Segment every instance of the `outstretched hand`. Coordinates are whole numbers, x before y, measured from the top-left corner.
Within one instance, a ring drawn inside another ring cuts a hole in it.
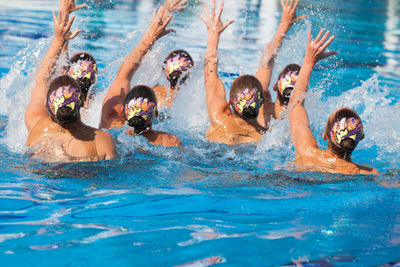
[[[181,11],[185,9],[184,5],[186,4],[187,0],[167,0],[164,6],[167,8],[168,12],[172,13],[176,11]]]
[[[321,30],[317,36],[314,40],[312,40],[311,31],[312,30],[309,30],[308,35],[308,44],[305,55],[305,61],[307,61],[314,64],[320,60],[324,59],[330,56],[338,54],[337,52],[333,51],[328,52],[324,52],[327,47],[332,43],[335,37],[336,36],[331,36],[328,40],[329,34],[330,36],[330,31],[327,31],[324,35],[324,30]]]
[[[75,4],[75,0],[60,0],[60,10],[62,10],[64,12],[69,14],[73,12],[84,8],[88,8],[88,6],[86,4],[78,5]]]
[[[230,20],[226,23],[222,23],[221,19],[222,11],[223,13],[224,4],[222,1],[220,8],[217,15],[215,12],[215,0],[212,0],[212,3],[211,14],[209,13],[207,9],[206,4],[204,4],[204,8],[205,18],[204,16],[200,14],[200,18],[202,19],[206,26],[209,33],[215,33],[219,35],[220,34],[230,25],[234,22],[234,20]]]
[[[70,32],[71,27],[75,18],[73,15],[70,19],[68,13],[61,11],[60,10],[58,14],[58,18],[56,17],[55,12],[53,12],[53,16],[55,31],[54,38],[56,39],[60,39],[64,41],[70,40],[76,37],[80,32],[80,30],[78,30],[73,33]]]
[[[281,0],[281,4],[283,12],[282,13],[281,23],[282,23],[289,28],[295,23],[300,20],[308,17],[308,15],[304,15],[299,17],[297,17],[296,12],[299,2],[299,0]]]
[[[151,39],[151,43],[153,43],[164,36],[172,32],[176,32],[172,29],[166,29],[166,28],[170,22],[172,20],[173,16],[168,10],[169,1],[167,0],[168,1],[164,4],[166,5],[161,6],[158,11],[155,8],[153,12],[153,17],[151,21],[150,25],[147,31],[147,36]]]

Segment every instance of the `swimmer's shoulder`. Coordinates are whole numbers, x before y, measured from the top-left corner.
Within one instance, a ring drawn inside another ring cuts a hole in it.
[[[100,130],[96,130],[95,133],[95,144],[98,155],[100,159],[108,160],[114,158],[116,154],[116,152],[113,140],[111,134],[105,131]]]
[[[359,174],[368,175],[379,175],[379,173],[376,169],[362,166],[355,164],[356,163],[346,161],[342,159],[332,158],[326,155],[327,151],[317,148],[309,148],[304,153],[300,155],[296,155],[294,162],[298,170],[303,170],[318,171],[334,173],[341,173],[351,175]]]

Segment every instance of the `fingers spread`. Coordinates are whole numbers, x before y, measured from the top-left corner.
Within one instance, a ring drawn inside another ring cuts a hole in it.
[[[66,11],[63,17],[63,19],[64,25],[63,23],[64,26],[68,24],[68,19],[69,15]]]
[[[54,11],[52,11],[53,20],[55,25],[57,24],[57,18]]]
[[[69,35],[68,39],[70,40],[76,37],[81,31],[82,30],[76,30],[75,32]]]
[[[164,32],[166,32],[166,34],[172,33],[176,33],[177,32],[173,29],[168,29]]]
[[[301,20],[305,18],[306,18],[310,17],[307,15],[303,15],[298,17],[297,17],[295,21],[296,22]]]
[[[79,5],[75,7],[72,11],[76,11],[84,8],[88,8],[89,6],[85,4],[81,4],[83,5]]]
[[[322,45],[327,39],[330,33],[329,29],[318,43],[320,45]]]
[[[217,16],[217,21],[219,21],[221,17],[223,11],[224,5],[224,3],[221,3],[220,9]]]
[[[308,43],[309,45],[312,41],[311,28],[308,32]]]
[[[208,12],[206,4],[204,4],[203,7],[205,15],[209,18],[210,16],[209,12]]]
[[[324,32],[324,30],[322,29],[314,40],[315,43],[318,43],[321,37]]]
[[[69,21],[67,25],[66,26],[66,30],[69,31],[72,25],[75,18],[75,16],[72,16]]]
[[[173,17],[173,16],[174,15],[170,14],[166,21],[165,21],[163,25],[165,25],[165,27],[169,24]]]
[[[199,13],[199,16],[203,22],[207,25],[207,21],[206,20],[201,13],[200,15]]]
[[[233,21],[235,20],[230,20],[224,24],[223,27],[224,30],[230,25],[235,22]]]
[[[58,24],[61,24],[62,20],[61,10],[60,12],[59,10],[58,15]]]
[[[296,2],[294,6],[295,9],[297,9],[299,2],[299,0],[296,0]]]
[[[332,43],[335,38],[335,36],[331,36],[329,39],[321,48],[324,50]]]

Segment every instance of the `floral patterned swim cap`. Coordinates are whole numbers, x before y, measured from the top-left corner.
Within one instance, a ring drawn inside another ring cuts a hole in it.
[[[129,120],[136,116],[138,117],[142,117],[146,123],[146,125],[150,124],[155,116],[157,111],[156,104],[148,99],[149,98],[137,97],[139,98],[134,98],[129,101],[124,107],[124,113],[126,120],[130,121]]]
[[[241,115],[243,115],[243,112],[245,108],[249,108],[250,107],[255,109],[257,113],[258,113],[263,103],[263,98],[261,93],[259,89],[255,88],[251,89],[247,88],[243,90],[238,92],[237,92],[234,98],[233,105],[234,109]]]
[[[342,148],[341,144],[343,140],[350,138],[350,139],[354,140],[355,144],[356,147],[364,135],[362,122],[358,119],[357,119],[353,117],[350,118],[343,118],[339,121],[336,122],[333,126],[330,132],[330,139],[333,143],[334,145],[340,149]]]
[[[166,75],[168,80],[172,83],[176,84],[179,78],[181,81],[182,82],[188,77],[189,71],[193,66],[193,64],[192,60],[188,57],[181,55],[178,54],[164,61],[163,70],[164,71]]]
[[[71,63],[71,65],[68,72],[68,75],[76,80],[86,78],[90,81],[91,84],[94,84],[96,81],[98,71],[97,66],[97,64],[90,60],[78,60],[77,62]]]
[[[78,114],[81,103],[80,93],[79,89],[71,87],[72,86],[63,86],[51,92],[47,99],[47,104],[52,115],[55,117],[57,116],[57,113],[60,108],[65,106],[70,108],[72,109],[74,114]]]

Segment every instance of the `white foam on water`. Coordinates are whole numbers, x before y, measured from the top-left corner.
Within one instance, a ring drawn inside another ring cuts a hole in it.
[[[49,45],[49,39],[40,39],[40,40],[29,43],[27,47],[19,52],[16,57],[15,63],[11,67],[8,74],[7,74],[0,79],[0,114],[8,117],[8,123],[6,129],[6,134],[4,138],[0,140],[1,143],[9,147],[12,152],[23,153],[25,150],[25,142],[28,135],[24,120],[25,116],[25,110],[29,102],[37,67],[40,63]]]
[[[367,150],[377,146],[380,160],[387,161],[397,157],[396,152],[400,146],[399,137],[399,126],[392,114],[399,114],[400,104],[393,105],[393,99],[388,98],[389,90],[381,86],[378,74],[365,81],[362,85],[346,91],[338,96],[324,96],[327,90],[334,81],[337,69],[326,70],[319,81],[312,80],[306,99],[306,108],[310,118],[312,129],[322,148],[327,145],[320,140],[329,114],[337,108],[345,106],[355,109],[364,120],[366,137],[360,144],[358,149]],[[50,38],[30,42],[27,47],[19,52],[9,72],[0,81],[0,114],[9,117],[5,136],[0,142],[14,152],[24,153],[27,132],[24,120],[25,109],[28,104],[36,71],[50,43]],[[195,66],[190,79],[181,88],[172,108],[168,111],[171,116],[169,120],[156,124],[153,128],[174,133],[182,139],[196,143],[207,142],[204,137],[209,124],[206,106],[203,70],[204,53],[194,53],[189,49],[188,51],[195,60]],[[99,125],[102,101],[123,60],[139,42],[144,31],[134,31],[120,41],[118,50],[114,51],[113,62],[106,62],[106,67],[100,72],[97,94],[91,103],[85,122],[89,125],[95,127]],[[283,162],[293,158],[294,154],[287,120],[272,120],[272,127],[258,145],[253,158],[267,160],[279,167]],[[161,39],[146,56],[130,85],[144,84],[151,86],[158,84],[167,84],[161,70],[162,62],[170,50],[186,47],[179,47],[173,42],[174,36]],[[271,89],[283,67],[291,63],[301,64],[307,42],[307,32],[311,26],[309,20],[294,26],[296,30],[287,36],[276,61],[270,85],[270,91],[275,99],[276,93]],[[219,70],[221,74],[225,71],[240,74],[256,74],[260,55],[254,60],[246,63],[240,55],[227,53],[221,48]],[[130,153],[140,148],[153,150],[143,138],[137,138],[121,133],[117,137],[118,142],[129,148],[121,154]],[[226,83],[226,95],[229,96],[229,85],[234,79],[229,77],[220,78]],[[205,157],[204,152],[192,147],[198,156]],[[238,156],[230,149],[227,153],[232,156]],[[232,49],[230,43],[227,50]]]

